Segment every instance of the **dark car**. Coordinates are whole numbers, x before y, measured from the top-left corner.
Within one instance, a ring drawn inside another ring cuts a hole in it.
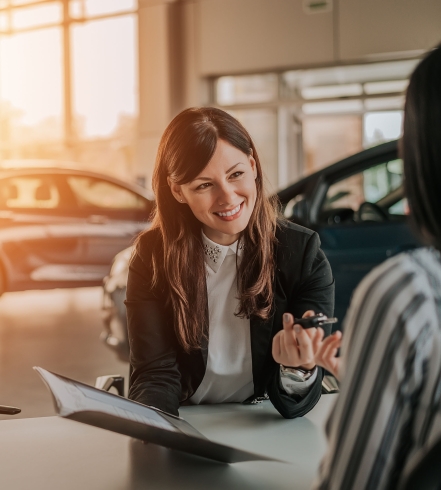
[[[411,231],[408,222],[407,202],[403,195],[403,172],[402,163],[397,154],[397,141],[392,141],[363,151],[307,176],[278,193],[284,214],[289,220],[315,230],[320,236],[322,247],[331,264],[336,286],[335,316],[341,321],[334,328],[340,328],[351,298],[352,293],[359,282],[371,269],[389,257],[406,250],[420,246],[418,241]],[[124,305],[125,285],[127,279],[129,251],[117,255],[110,273],[104,284],[104,305],[106,330],[103,336],[111,347],[116,348],[123,358],[127,358],[127,331]]]
[[[131,244],[134,237],[148,225],[154,204],[146,190],[141,187],[129,184],[108,176],[73,168],[48,166],[27,166],[24,161],[21,165],[0,168],[0,292],[36,289],[66,288],[99,285],[108,273],[114,256]]]

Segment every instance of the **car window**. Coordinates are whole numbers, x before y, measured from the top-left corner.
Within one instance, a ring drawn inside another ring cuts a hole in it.
[[[83,176],[70,176],[66,178],[69,185],[76,197],[79,207],[86,208],[100,208],[113,209],[136,210],[145,209],[146,205],[146,200],[135,193],[111,182],[106,181],[99,179]]]
[[[50,177],[42,176],[20,176],[0,180],[0,209],[55,209],[59,207],[60,203],[60,194],[57,187]]]
[[[320,222],[334,225],[342,223],[369,221],[384,221],[397,218],[408,214],[407,202],[403,195],[403,168],[401,159],[396,159],[391,161],[382,163],[340,180],[330,185],[324,199],[319,217]]]

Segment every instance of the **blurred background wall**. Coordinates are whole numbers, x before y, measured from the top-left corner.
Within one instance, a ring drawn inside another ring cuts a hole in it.
[[[50,159],[74,161],[80,166],[109,173],[149,186],[159,139],[170,119],[183,108],[196,105],[215,105],[231,112],[243,122],[254,138],[264,164],[270,187],[277,190],[301,176],[361,149],[400,136],[404,95],[409,74],[423,53],[441,41],[441,2],[437,0],[50,0],[0,0],[0,159]]]

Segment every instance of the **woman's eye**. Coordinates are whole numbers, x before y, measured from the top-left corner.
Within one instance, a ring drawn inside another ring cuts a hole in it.
[[[230,175],[230,178],[234,178],[232,179],[240,177],[244,172],[242,171],[237,171]]]
[[[207,188],[212,184],[209,183],[206,183],[202,184],[195,189],[197,190],[203,190]]]

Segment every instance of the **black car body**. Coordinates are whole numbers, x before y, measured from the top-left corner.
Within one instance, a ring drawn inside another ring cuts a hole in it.
[[[340,320],[334,327],[340,329],[353,291],[362,278],[374,267],[389,257],[420,245],[409,226],[406,201],[403,195],[403,180],[402,163],[397,154],[397,141],[392,141],[363,151],[307,176],[278,193],[285,217],[294,222],[315,230],[320,236],[322,247],[331,264],[336,286],[335,316]],[[127,359],[128,352],[126,319],[124,303],[130,249],[116,256],[110,275],[104,282],[105,331],[103,337],[107,344],[118,352],[122,359]]]
[[[37,166],[26,168],[22,166],[0,169],[0,292],[102,285],[103,277],[108,274],[115,254],[131,245],[133,238],[148,225],[154,203],[145,189],[102,174],[71,168]]]

